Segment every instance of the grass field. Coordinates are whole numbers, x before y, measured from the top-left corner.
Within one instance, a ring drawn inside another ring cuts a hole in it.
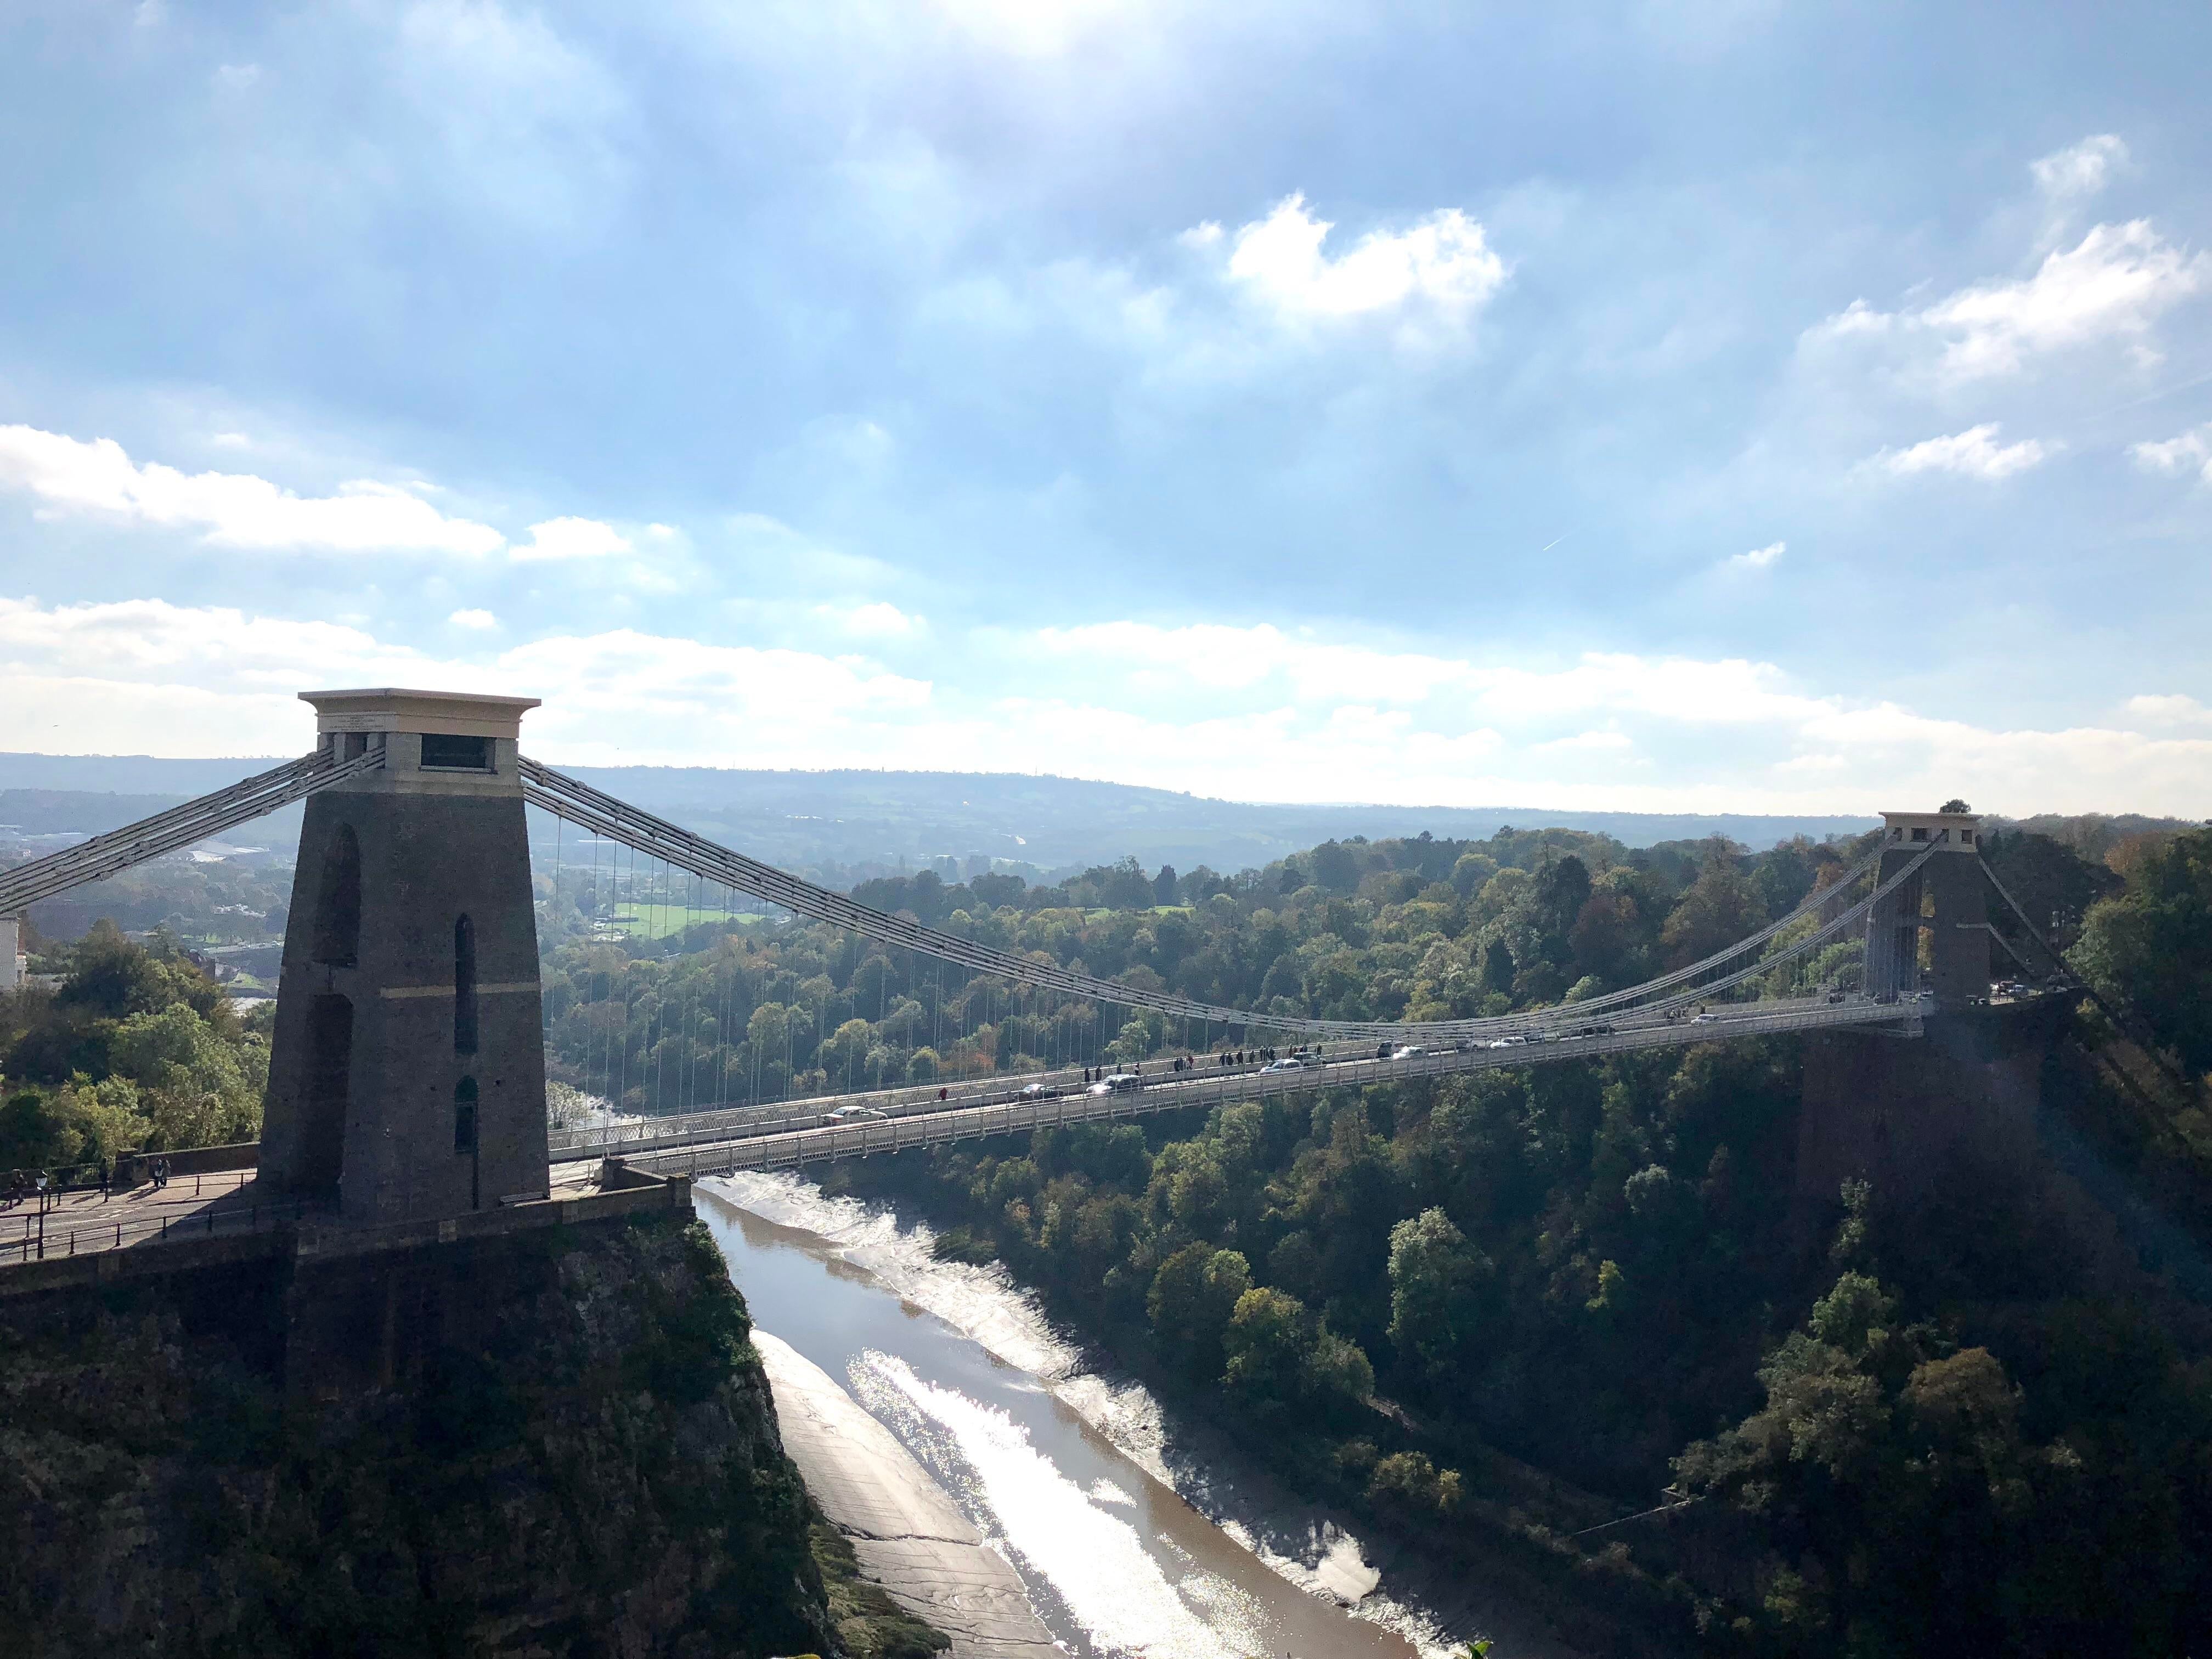
[[[680,933],[688,927],[702,923],[735,921],[747,924],[765,921],[769,918],[717,908],[702,908],[688,910],[679,904],[638,906],[617,913],[614,924],[633,936],[659,939]]]

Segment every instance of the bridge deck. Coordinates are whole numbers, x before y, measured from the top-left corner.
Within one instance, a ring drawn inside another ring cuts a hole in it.
[[[1004,1079],[973,1086],[994,1097],[938,1103],[933,1091],[901,1091],[883,1119],[826,1126],[820,1115],[856,1097],[834,1097],[691,1119],[680,1132],[587,1146],[572,1144],[556,1154],[550,1199],[571,1210],[588,1195],[591,1209],[644,1201],[641,1195],[598,1190],[604,1150],[619,1152],[630,1169],[661,1177],[774,1168],[927,1147],[1082,1121],[1107,1121],[1300,1091],[1522,1066],[1737,1037],[1827,1029],[1883,1028],[1917,1036],[1926,1004],[1855,1001],[1840,1005],[1756,1004],[1717,1012],[1704,1021],[1676,1018],[1506,1048],[1448,1049],[1399,1059],[1341,1056],[1305,1069],[1154,1070],[1128,1091],[1092,1094],[1066,1073],[1047,1080],[1044,1097],[1010,1096]],[[177,1176],[167,1188],[146,1183],[108,1194],[77,1190],[0,1207],[0,1267],[185,1242],[282,1235],[330,1218],[314,1206],[264,1197],[249,1170]],[[535,1221],[522,1212],[555,1207],[539,1202],[509,1213],[510,1224]]]
[[[1063,1066],[1036,1072],[991,1074],[984,1078],[817,1096],[757,1105],[714,1107],[582,1129],[556,1130],[548,1139],[554,1164],[733,1140],[817,1127],[829,1110],[858,1105],[895,1117],[1015,1103],[1031,1085],[1062,1093],[1079,1092],[1085,1082],[1081,1066]],[[1722,1006],[1705,1020],[1664,1010],[1592,1014],[1588,1024],[1607,1026],[1625,1041],[1559,1036],[1581,1022],[1558,1017],[1573,1006],[1540,1011],[1550,1018],[1551,1031],[1525,1044],[1486,1052],[1504,1057],[1443,1068],[1452,1070],[1556,1062],[1613,1048],[1661,1046],[1706,1041],[1747,1030],[1757,1031],[1909,1021],[1917,1017],[1913,1003],[1875,1004],[1856,996],[1840,1006],[1802,1000]],[[1376,1044],[1363,1042],[1314,1046],[1333,1076],[1341,1066],[1371,1060]],[[1258,1060],[1224,1069],[1212,1054],[1198,1056],[1200,1082],[1251,1074],[1263,1069]],[[1171,1055],[1141,1062],[1146,1084],[1194,1081],[1192,1074],[1169,1072]],[[1486,1053],[1477,1042],[1459,1052]]]
[[[1306,1091],[1505,1068],[1743,1036],[1826,1029],[1894,1027],[1904,1036],[1919,1033],[1923,1004],[1859,1002],[1775,1009],[1761,1004],[1698,1021],[1680,1020],[1616,1028],[1607,1034],[1501,1048],[1452,1049],[1399,1060],[1347,1059],[1297,1071],[1243,1070],[1232,1074],[1156,1073],[1143,1077],[1143,1087],[1099,1095],[1079,1089],[1040,1098],[1002,1098],[986,1103],[956,1105],[919,1101],[882,1120],[823,1125],[818,1113],[830,1106],[850,1103],[850,1097],[792,1103],[777,1121],[695,1130],[614,1147],[630,1167],[661,1174],[707,1175],[746,1169],[786,1168],[811,1162],[947,1145],[959,1140],[1083,1121],[1104,1121]]]

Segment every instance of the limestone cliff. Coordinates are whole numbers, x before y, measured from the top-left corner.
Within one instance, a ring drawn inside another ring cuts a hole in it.
[[[808,1541],[811,1509],[782,1447],[744,1307],[702,1227],[673,1219],[568,1229],[415,1253],[411,1261],[355,1266],[347,1285],[321,1285],[289,1262],[238,1264],[114,1287],[0,1300],[0,1622],[9,1652],[25,1655],[296,1655],[729,1656],[729,1659],[838,1650]],[[379,1287],[386,1328],[368,1315],[362,1285]]]

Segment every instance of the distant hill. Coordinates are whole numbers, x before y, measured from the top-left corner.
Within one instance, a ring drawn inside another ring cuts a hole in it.
[[[1024,775],[838,770],[823,772],[582,767],[568,769],[584,781],[770,862],[848,879],[951,858],[964,871],[971,859],[1059,872],[1133,856],[1149,869],[1168,862],[1186,872],[1200,864],[1230,873],[1331,839],[1412,836],[1485,839],[1501,827],[1561,827],[1607,833],[1632,848],[1720,834],[1756,849],[1802,833],[1817,838],[1864,831],[1872,817],[1577,812],[1529,806],[1471,808],[1237,803],[1130,785]],[[0,822],[24,835],[100,831],[276,763],[272,760],[193,760],[0,754]],[[296,833],[296,810],[258,829],[253,839]]]

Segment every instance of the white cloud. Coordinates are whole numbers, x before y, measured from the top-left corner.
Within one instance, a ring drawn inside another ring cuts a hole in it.
[[[457,610],[449,616],[448,622],[453,626],[473,631],[489,631],[495,629],[499,626],[497,619],[492,612],[483,609]]]
[[[1634,749],[1634,743],[1626,733],[1612,730],[1593,730],[1533,745],[1534,752],[1595,751],[1616,752]]]
[[[708,643],[625,629],[538,639],[477,661],[387,645],[362,629],[148,602],[52,606],[0,599],[0,696],[18,746],[51,751],[249,755],[303,751],[311,731],[295,693],[314,684],[415,684],[527,694],[546,700],[525,722],[528,750],[552,762],[819,768],[832,765],[1073,773],[1236,798],[1657,811],[1861,811],[1960,793],[1994,811],[2142,810],[2202,817],[2212,812],[2212,715],[2186,696],[2139,696],[2107,726],[1995,730],[1881,702],[1806,691],[1771,663],[1593,653],[1553,667],[1510,666],[1208,624],[1182,629],[1119,622],[1075,635],[970,637],[947,665],[1012,649],[1049,664],[1026,696],[995,698],[891,672],[857,657]]]
[[[2203,255],[2187,256],[2158,235],[2147,219],[2094,227],[2075,249],[2051,252],[2031,279],[1965,289],[1920,313],[1925,325],[1953,336],[1944,350],[1943,367],[1958,380],[2016,371],[2027,356],[2112,337],[2141,337],[2163,311],[2202,290],[2212,265]]]
[[[252,441],[247,434],[237,432],[222,432],[212,434],[210,442],[216,447],[229,449],[246,449],[252,447]]]
[[[2208,424],[2166,441],[2141,442],[2132,446],[2130,453],[2144,470],[2172,474],[2197,468],[2203,481],[2212,484],[2212,424]]]
[[[514,545],[511,556],[518,562],[588,560],[632,552],[632,544],[611,526],[600,521],[575,517],[562,517],[530,526],[531,542]]]
[[[256,84],[261,77],[262,70],[258,64],[222,64],[214,71],[214,81],[218,89],[228,93],[243,93]]]
[[[856,638],[898,641],[913,638],[926,629],[925,618],[905,612],[888,602],[877,601],[848,607],[824,605],[814,606],[812,615],[838,630]]]
[[[2148,220],[2094,226],[2074,248],[2051,251],[2031,277],[1970,285],[1920,310],[1884,313],[1859,300],[1808,332],[1810,339],[1887,337],[1937,344],[1941,348],[1929,371],[1939,381],[1954,384],[2021,371],[2031,357],[2112,339],[2132,341],[2140,350],[2162,313],[2203,291],[2212,276],[2212,258],[2186,253],[2161,237]]]
[[[1089,33],[1110,22],[1127,27],[1133,8],[1125,0],[936,0],[937,9],[983,43],[1014,55],[1033,58],[1058,57]]]
[[[1062,672],[1077,678],[1104,670],[1106,678],[1125,682],[1137,690],[1170,686],[1178,697],[1194,685],[1212,690],[1280,692],[1303,702],[1351,698],[1395,704],[1423,701],[1443,687],[1466,682],[1470,666],[1463,662],[1414,653],[1393,652],[1300,639],[1267,624],[1243,628],[1205,623],[1170,628],[1131,622],[1114,622],[1038,630],[1026,643],[1030,653],[1060,665]]]
[[[1899,452],[1883,451],[1869,462],[1899,476],[1933,471],[1950,472],[1988,481],[1998,480],[2041,464],[2053,449],[2033,439],[2001,446],[1995,441],[2001,427],[1996,422],[1981,424],[1959,434],[1929,439]]]
[[[2113,172],[2126,162],[2129,153],[2124,142],[2113,134],[2091,135],[2073,145],[2031,162],[2031,171],[2039,191],[2052,198],[2078,198],[2093,195],[2103,190]]]
[[[307,549],[343,551],[427,551],[472,555],[493,552],[504,544],[504,537],[487,526],[445,515],[401,489],[368,479],[347,483],[329,497],[299,497],[256,476],[208,472],[191,476],[156,463],[134,465],[123,448],[111,439],[82,441],[22,425],[0,426],[0,488],[27,492],[42,501],[41,516],[90,515],[149,526],[198,531],[210,544],[258,550]]]
[[[2212,726],[2212,710],[2193,698],[2182,694],[2144,695],[2130,697],[2124,707],[2128,714],[2144,723],[2165,726]]]
[[[548,706],[532,715],[525,737],[579,760],[684,753],[726,763],[822,765],[823,753],[861,751],[876,765],[896,762],[899,720],[929,704],[929,684],[887,673],[864,662],[798,652],[711,645],[623,630],[535,640],[479,662],[386,644],[362,629],[151,601],[46,606],[33,600],[0,599],[0,700],[22,745],[49,752],[127,752],[174,756],[299,752],[313,741],[297,692],[329,684],[400,684],[538,696]]]
[[[1421,305],[1450,322],[1465,322],[1492,296],[1506,278],[1506,264],[1488,245],[1483,227],[1456,208],[1434,211],[1401,232],[1371,232],[1335,258],[1323,251],[1332,224],[1311,216],[1302,193],[1280,201],[1266,219],[1244,225],[1234,233],[1224,272],[1227,279],[1289,320],[1344,318]],[[1208,222],[1183,235],[1184,245],[1200,250],[1214,248],[1224,240],[1220,227]]]
[[[1778,541],[1733,556],[1725,562],[1729,568],[1740,570],[1754,570],[1769,568],[1778,562],[1786,551],[1786,541]]]

